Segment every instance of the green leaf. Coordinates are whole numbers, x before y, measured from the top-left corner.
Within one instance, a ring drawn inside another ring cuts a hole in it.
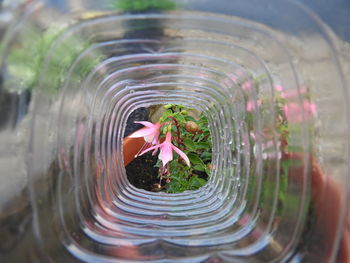
[[[195,143],[190,139],[189,138],[185,138],[183,142],[187,149],[187,150],[191,151],[195,151],[196,149]]]
[[[194,165],[193,168],[194,170],[204,172],[206,168],[205,165],[201,165],[197,164],[199,165]]]
[[[286,148],[287,151],[290,152],[303,152],[303,148],[301,146],[297,146],[287,145]]]
[[[159,168],[161,165],[161,161],[159,158],[154,166],[155,167]]]
[[[289,159],[285,160],[282,160],[281,164],[282,166],[293,167],[300,167],[302,166],[302,162],[301,160],[293,159]]]
[[[288,176],[289,168],[292,167],[301,167],[302,163],[300,160],[286,159],[288,160],[282,160],[281,165],[283,171],[283,175],[286,176]]]
[[[195,145],[196,149],[206,149],[210,150],[211,146],[212,145],[208,142],[196,142]]]
[[[185,115],[185,120],[187,121],[191,121],[196,122],[196,120],[191,116],[187,115],[186,117]]]
[[[205,185],[207,181],[203,179],[198,177],[199,176],[192,176],[189,181],[190,188],[191,190],[195,190]]]
[[[173,107],[173,104],[168,104],[164,105],[165,110],[166,109],[169,109]]]
[[[208,130],[203,130],[203,135],[206,136],[210,136],[210,131]]]
[[[170,116],[173,116],[173,113],[171,109],[167,109],[163,114],[161,118],[160,117],[160,122],[164,122],[168,120],[171,120],[167,118]]]
[[[168,109],[164,112],[163,116],[168,117],[169,116],[173,116],[173,112],[172,109]]]
[[[285,125],[283,124],[279,126],[278,129],[280,133],[282,133],[288,131],[288,127]]]
[[[188,157],[190,161],[193,165],[203,165],[204,167],[204,163],[203,162],[198,155],[194,154],[195,153],[190,153],[189,152]]]
[[[175,115],[174,116],[177,120],[179,123],[180,124],[182,124],[186,122],[185,118],[182,114],[178,113]]]
[[[205,171],[208,176],[212,175],[211,174],[211,170],[207,167],[205,167]]]
[[[212,153],[205,151],[200,155],[202,156],[200,156],[203,161],[208,161],[212,159]]]

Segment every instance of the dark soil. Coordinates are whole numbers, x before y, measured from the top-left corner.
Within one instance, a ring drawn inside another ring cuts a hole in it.
[[[148,112],[149,112],[148,108],[143,108],[143,107],[137,109],[131,113],[127,120],[124,137],[128,136],[129,135],[135,131],[144,127],[143,125],[135,123],[135,121],[148,121]]]
[[[127,177],[130,183],[136,187],[142,189],[149,191],[154,191],[154,185],[159,183],[158,172],[158,168],[153,166],[156,164],[158,157],[154,155],[153,157],[151,153],[147,153],[134,159],[131,163],[126,166]]]
[[[208,180],[208,176],[207,173],[199,171],[194,170],[193,173],[194,174],[198,176],[200,178],[205,179],[203,180]]]
[[[134,159],[131,163],[126,166],[126,171],[127,177],[130,183],[137,188],[142,189],[149,191],[153,191],[155,189],[154,185],[159,183],[158,172],[158,168],[153,166],[156,164],[158,157],[154,155],[153,157],[151,153],[147,153]],[[148,108],[138,108],[130,114],[129,118],[128,118],[124,136],[127,136],[137,130],[145,126],[135,123],[135,121],[148,121]]]

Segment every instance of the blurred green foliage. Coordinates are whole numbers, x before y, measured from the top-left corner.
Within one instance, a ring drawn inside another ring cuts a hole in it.
[[[68,70],[81,53],[91,45],[88,41],[78,36],[71,36],[63,40],[58,43],[59,38],[64,34],[66,28],[53,26],[42,32],[29,28],[23,32],[19,39],[8,49],[6,68],[7,73],[10,77],[10,85],[17,86],[23,89],[36,89],[43,72],[45,71],[45,84],[42,90],[46,92],[57,93],[60,88],[62,83],[66,79]],[[71,77],[77,79],[81,78],[86,74],[105,57],[101,54],[92,55],[83,57],[74,70]],[[0,47],[1,52],[5,52],[3,43]]]
[[[135,12],[139,11],[156,10],[171,10],[176,9],[176,5],[174,1],[168,0],[116,0],[111,3],[112,8],[125,12]]]

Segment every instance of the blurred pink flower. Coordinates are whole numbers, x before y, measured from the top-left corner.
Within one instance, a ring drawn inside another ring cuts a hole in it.
[[[251,80],[248,80],[244,82],[241,86],[242,89],[246,92],[252,91],[251,90],[253,86],[253,84]]]
[[[284,92],[281,93],[281,98],[286,99],[292,98],[296,98],[298,95],[302,95],[306,93],[306,89],[305,88],[301,88],[300,90],[295,89]]]
[[[190,166],[190,162],[189,159],[185,153],[171,143],[171,132],[167,132],[165,141],[162,143],[151,147],[142,152],[141,153],[140,155],[152,150],[160,149],[159,158],[162,162],[164,167],[169,161],[173,160],[173,155],[172,150],[173,150],[178,154],[179,154],[181,158],[185,161],[188,166]]]
[[[282,92],[283,91],[283,87],[281,85],[277,84],[275,86],[275,90],[279,92]]]
[[[315,116],[317,111],[316,106],[315,104],[308,101],[304,101],[302,105],[300,105],[296,103],[287,103],[283,108],[285,114],[288,121],[293,122],[300,122],[304,120],[307,120]]]
[[[256,101],[252,100],[250,100],[247,102],[246,109],[249,113],[250,112],[254,111],[256,108],[256,106],[260,106],[261,105],[261,101],[260,100]]]
[[[228,76],[232,81],[236,83],[240,77],[241,78],[246,74],[241,70],[237,70],[239,71],[234,72],[236,73],[230,74]]]
[[[289,90],[285,91],[282,90],[284,90],[282,86],[278,84],[276,85],[275,86],[275,90],[282,93],[280,94],[281,98],[286,99],[296,98],[299,95],[304,95],[306,92],[306,88],[294,89]]]
[[[130,138],[144,137],[144,140],[149,143],[154,144],[154,145],[159,143],[158,136],[159,138],[161,124],[159,123],[154,124],[150,122],[144,121],[135,121],[135,123],[139,123],[145,126],[145,127],[129,135]]]
[[[229,77],[232,81],[236,83],[238,79],[239,78],[235,75],[229,75]]]

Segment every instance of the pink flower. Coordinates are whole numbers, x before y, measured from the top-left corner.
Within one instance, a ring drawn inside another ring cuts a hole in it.
[[[244,82],[241,86],[242,89],[246,92],[252,91],[251,90],[253,86],[253,84],[251,80],[248,80]]]
[[[256,106],[260,106],[261,105],[261,101],[260,100],[256,101],[252,100],[250,100],[247,102],[246,109],[249,112],[253,112],[256,108]]]
[[[283,91],[283,87],[281,85],[277,84],[275,86],[275,90],[279,92],[282,92]]]
[[[238,79],[238,77],[234,75],[231,75],[230,78],[232,81],[236,83]]]
[[[140,154],[141,155],[149,151],[154,150],[160,148],[159,158],[162,162],[164,167],[169,161],[173,160],[173,156],[172,151],[173,150],[178,154],[179,154],[181,158],[185,161],[188,166],[190,166],[190,162],[186,154],[172,144],[171,141],[172,135],[171,137],[171,132],[167,132],[165,141],[163,143],[159,144],[158,144],[147,149]]]
[[[304,101],[302,105],[300,105],[296,103],[289,103],[285,105],[284,105],[283,109],[285,114],[288,121],[293,122],[300,122],[304,120],[308,120],[316,115],[316,106],[315,104],[308,101]]]
[[[236,83],[237,82],[239,78],[243,77],[245,74],[243,71],[239,70],[238,71],[234,72],[236,73],[230,74],[228,76],[232,81]]]
[[[145,126],[145,127],[129,135],[130,138],[144,137],[144,140],[149,143],[153,144],[157,144],[159,143],[158,136],[159,138],[161,124],[159,123],[154,124],[150,122],[144,121],[135,121],[135,123],[139,123]]]
[[[279,92],[281,92],[281,98],[286,99],[290,99],[295,98],[299,95],[303,95],[306,94],[307,91],[306,88],[294,89],[289,90],[285,91],[283,91],[283,87],[280,85],[275,85],[275,90]]]

